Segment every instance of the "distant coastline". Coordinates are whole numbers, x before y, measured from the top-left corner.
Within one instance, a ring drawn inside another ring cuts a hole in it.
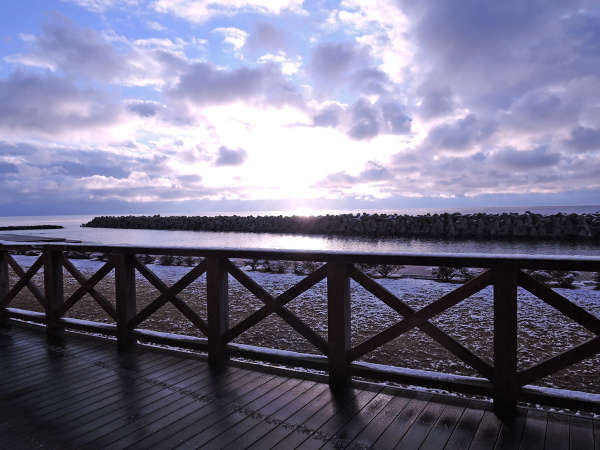
[[[0,226],[0,231],[4,231],[35,230],[47,230],[62,229],[65,227],[58,225],[25,225],[21,226],[15,225],[17,226]]]
[[[580,214],[561,214],[544,215],[528,212],[523,214],[515,213],[492,214],[486,213],[465,214],[455,213],[416,215],[380,214],[347,214],[312,216],[159,216],[98,216],[81,226],[92,228],[110,228],[200,231],[269,233],[381,237],[405,237],[447,239],[536,240],[584,241],[589,242],[600,241],[600,212]]]

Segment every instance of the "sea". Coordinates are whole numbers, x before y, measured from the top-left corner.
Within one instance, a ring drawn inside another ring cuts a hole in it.
[[[459,240],[401,238],[377,238],[315,235],[298,235],[278,233],[259,233],[121,229],[80,227],[95,215],[60,215],[56,216],[14,216],[0,217],[0,226],[21,225],[62,225],[64,229],[52,230],[16,231],[10,234],[18,234],[65,238],[86,243],[162,247],[205,247],[314,250],[336,250],[358,252],[389,252],[431,254],[468,254],[479,253],[492,254],[567,255],[600,256],[600,243],[540,241],[536,242],[520,241]],[[471,214],[480,212],[493,214],[507,212],[523,213],[527,211],[547,215],[559,213],[600,213],[600,205],[581,206],[546,206],[428,209],[364,210],[310,210],[223,212],[204,212],[198,215],[210,216],[215,215],[313,215],[355,213],[375,213],[420,215],[449,212],[454,213]]]

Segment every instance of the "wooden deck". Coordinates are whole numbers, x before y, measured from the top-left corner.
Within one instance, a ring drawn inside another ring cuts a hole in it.
[[[344,393],[334,394],[326,383],[231,366],[221,371],[213,371],[200,356],[140,346],[133,352],[118,352],[114,341],[68,333],[63,347],[46,344],[44,329],[16,325],[11,330],[0,329],[0,449],[37,448],[247,448],[428,448],[481,449],[500,448],[600,449],[600,421],[586,417],[522,409],[516,418],[502,424],[487,403],[368,385],[352,388]]]

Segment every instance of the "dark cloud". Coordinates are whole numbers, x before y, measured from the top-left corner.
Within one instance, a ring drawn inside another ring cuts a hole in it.
[[[201,182],[202,178],[200,175],[193,174],[190,174],[186,175],[178,175],[177,178],[183,185],[189,184],[193,184]]]
[[[373,161],[368,161],[364,170],[360,174],[358,179],[362,182],[375,182],[388,181],[393,179],[394,177],[393,173],[387,168],[381,164]]]
[[[373,94],[379,94],[385,91],[384,85],[389,81],[387,75],[376,68],[370,47],[361,45],[351,41],[331,42],[322,43],[314,48],[308,68],[309,72],[315,81],[315,85],[321,90],[328,92],[346,87],[358,93]]]
[[[162,106],[159,103],[150,101],[135,101],[127,104],[127,109],[141,117],[151,117],[157,115]]]
[[[396,101],[390,100],[384,100],[379,102],[383,118],[383,122],[385,125],[384,129],[391,134],[406,134],[411,132],[411,117],[407,114],[403,105]]]
[[[435,151],[443,149],[458,151],[468,150],[474,145],[489,137],[494,131],[494,126],[488,123],[484,123],[477,118],[473,113],[464,118],[437,126],[431,129],[425,141],[425,145]]]
[[[352,124],[348,133],[350,137],[357,140],[369,139],[378,135],[380,128],[376,108],[366,100],[362,99],[356,102],[352,108]]]
[[[42,65],[48,65],[70,74],[80,75],[97,79],[112,79],[122,72],[124,65],[120,56],[110,44],[95,31],[87,28],[80,27],[68,18],[59,13],[54,13],[49,21],[45,23],[40,34],[35,38],[27,58]]]
[[[367,68],[358,68],[350,77],[352,88],[361,93],[368,95],[382,95],[392,90],[392,84],[386,73],[378,69],[371,67]]]
[[[600,129],[596,128],[591,128],[579,126],[571,130],[570,137],[565,142],[568,148],[580,153],[600,151]]]
[[[350,175],[343,171],[330,174],[316,184],[317,187],[332,188],[348,187],[353,185],[358,184],[358,177]]]
[[[572,123],[577,122],[578,115],[581,109],[581,103],[570,101],[554,93],[543,90],[534,90],[525,94],[509,106],[509,110],[504,118],[504,122],[509,126],[516,129],[537,130],[545,131],[567,126]]]
[[[29,156],[34,154],[37,152],[37,148],[33,145],[21,143],[9,143],[0,141],[0,155],[5,156]]]
[[[249,35],[245,44],[244,49],[254,53],[275,52],[288,47],[289,43],[285,32],[277,27],[265,22],[258,22],[255,26],[254,30]]]
[[[574,47],[577,54],[596,58],[600,57],[600,16],[597,9],[595,10],[596,14],[593,14],[594,9],[591,8],[583,10],[579,10],[565,19],[565,28],[567,36],[574,42]]]
[[[352,138],[356,140],[366,140],[371,139],[380,134],[407,134],[411,132],[411,118],[407,113],[403,104],[393,99],[381,99],[373,104],[364,98],[359,98],[351,107],[346,110],[336,104],[331,104],[318,111],[313,118],[313,126],[332,127],[337,127],[343,130]]]
[[[120,107],[110,96],[92,89],[85,89],[78,87],[70,81],[50,74],[42,75],[18,71],[13,73],[7,78],[0,80],[0,128],[13,130],[38,131],[50,134],[60,133],[67,130],[79,130],[98,127],[116,123],[119,119]]]
[[[83,150],[54,145],[42,146],[36,146],[18,143],[11,145],[0,142],[0,154],[21,156],[23,166],[40,170],[46,173],[52,173],[55,181],[63,185],[75,185],[75,179],[97,175],[118,178],[125,178],[133,171],[138,170],[148,164],[151,160],[133,156],[117,154],[100,149],[90,150]],[[27,173],[35,179],[35,174]],[[27,151],[19,151],[23,148]]]
[[[341,121],[342,116],[344,112],[340,106],[336,104],[331,104],[321,109],[314,117],[313,120],[314,126],[323,127],[335,127],[339,125]]]
[[[558,153],[549,151],[547,147],[541,146],[531,150],[519,150],[509,147],[501,150],[495,153],[492,158],[494,162],[498,163],[506,167],[523,170],[547,167],[555,165],[560,161],[560,154]]]
[[[387,74],[378,67],[378,63],[373,54],[370,46],[359,44],[353,41],[345,41],[341,42],[324,42],[314,48],[308,66],[308,71],[314,81],[313,83],[319,94],[328,95],[336,91],[346,91],[350,98],[360,95],[394,96],[400,90],[399,86],[392,82]]]
[[[424,85],[420,88],[418,93],[421,97],[421,102],[418,109],[419,115],[425,119],[429,119],[449,115],[454,112],[456,105],[454,97],[449,87],[427,86]]]
[[[337,189],[342,188],[348,188],[360,184],[368,184],[379,183],[393,180],[394,176],[391,170],[378,162],[372,161],[368,161],[364,170],[360,172],[357,176],[351,175],[343,171],[337,172],[330,174],[316,184],[317,187],[321,187]]]
[[[128,169],[120,165],[106,161],[104,157],[99,152],[95,154],[97,160],[93,162],[84,163],[72,161],[57,161],[52,163],[48,168],[53,170],[57,170],[67,176],[76,178],[97,175],[108,176],[118,178],[126,178],[129,174],[132,168]]]
[[[492,119],[503,111],[509,113],[503,119],[522,129],[529,127],[536,131],[572,114],[567,124],[577,120],[577,111],[594,102],[593,95],[586,98],[570,95],[573,85],[563,93],[555,88],[586,79],[595,80],[596,91],[599,84],[597,75],[600,71],[598,40],[600,17],[594,1],[582,0],[565,1],[559,0],[509,0],[497,2],[484,2],[476,0],[450,0],[442,2],[427,0],[416,2],[399,0],[398,4],[413,24],[409,33],[417,50],[416,61],[425,61],[422,82],[427,87],[423,95],[422,112],[427,118],[451,113],[451,98],[483,119]],[[452,98],[436,90],[440,79],[451,90]]]
[[[331,80],[338,80],[343,77],[352,72],[358,67],[365,67],[371,62],[370,49],[350,41],[334,43],[321,43],[313,50],[312,59],[310,63],[310,69],[316,77]]]
[[[17,173],[18,169],[16,165],[9,163],[0,161],[0,174],[4,174]]]
[[[229,149],[223,146],[219,150],[217,158],[215,161],[214,165],[218,167],[221,166],[237,166],[243,164],[247,158],[247,152],[242,149]]]
[[[262,64],[255,68],[244,67],[233,70],[219,69],[207,63],[198,63],[191,66],[189,70],[182,76],[179,82],[169,93],[170,98],[177,100],[187,100],[199,105],[230,103],[237,100],[262,102],[275,105],[292,104],[302,104],[302,98],[295,88],[283,76],[280,69],[274,64],[270,63]]]

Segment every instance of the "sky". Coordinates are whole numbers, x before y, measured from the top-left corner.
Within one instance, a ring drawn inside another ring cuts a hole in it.
[[[600,5],[597,1],[533,0],[394,0],[222,0],[22,0],[0,4],[0,215],[133,212],[150,213],[322,208],[335,209],[600,204]]]

